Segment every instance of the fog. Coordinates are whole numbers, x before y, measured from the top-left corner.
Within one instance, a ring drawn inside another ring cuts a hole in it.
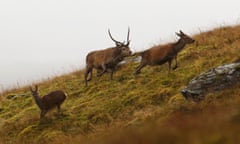
[[[154,0],[143,0],[139,1],[135,0],[90,0],[86,1],[82,0],[43,0],[39,1],[25,0],[9,0],[5,1],[0,1],[0,66],[0,88],[8,88],[12,86],[26,84],[57,75],[84,68],[85,64],[85,56],[90,51],[114,46],[114,44],[110,39],[107,32],[109,27],[115,39],[122,41],[126,40],[127,28],[130,27],[131,49],[134,51],[140,51],[148,48],[154,44],[158,44],[177,40],[174,32],[181,30],[191,35],[216,27],[222,26],[239,24],[240,20],[240,11],[237,0],[224,0],[220,1],[214,0],[211,1],[207,0],[184,0],[178,1],[168,0],[164,1]]]

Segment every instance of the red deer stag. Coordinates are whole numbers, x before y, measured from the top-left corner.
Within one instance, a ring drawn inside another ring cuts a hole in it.
[[[185,34],[180,30],[180,33],[177,33],[175,34],[181,38],[176,42],[163,45],[155,46],[149,49],[142,52],[137,53],[134,55],[140,55],[142,58],[140,64],[137,68],[135,72],[135,74],[139,74],[142,68],[148,65],[152,66],[157,65],[161,65],[167,62],[168,62],[169,68],[168,73],[170,73],[171,66],[173,58],[174,60],[175,58],[175,66],[171,69],[175,70],[178,66],[177,59],[177,54],[184,48],[186,44],[189,44],[194,43],[195,40]]]
[[[57,107],[58,113],[60,113],[61,109],[60,107],[62,103],[63,103],[66,98],[66,96],[63,91],[57,90],[58,91],[53,91],[46,95],[42,97],[39,96],[38,90],[38,86],[36,84],[35,89],[34,91],[31,86],[30,89],[30,90],[34,99],[36,103],[40,109],[41,111],[40,115],[40,119],[42,119],[48,111],[56,107]]]
[[[129,37],[130,30],[128,27],[127,42],[127,43],[118,41],[113,38],[110,32],[110,30],[108,30],[108,33],[111,39],[115,42],[116,46],[114,47],[107,48],[102,50],[93,51],[87,54],[86,61],[86,69],[84,77],[85,82],[85,86],[87,86],[87,82],[91,80],[92,78],[92,72],[94,67],[97,71],[97,75],[98,77],[104,74],[105,72],[110,71],[110,78],[112,81],[113,73],[118,63],[120,63],[124,58],[125,57],[130,56],[132,52],[131,51],[129,47],[130,42]],[[89,73],[90,73],[90,77],[88,78]]]

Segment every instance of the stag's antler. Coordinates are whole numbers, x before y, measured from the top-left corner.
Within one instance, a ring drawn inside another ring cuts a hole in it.
[[[108,31],[110,37],[116,44],[117,45],[122,45],[123,43],[118,41],[113,38],[111,34],[109,28]]]
[[[130,43],[129,36],[130,32],[130,28],[128,27],[127,42],[126,46],[127,44],[127,47]]]

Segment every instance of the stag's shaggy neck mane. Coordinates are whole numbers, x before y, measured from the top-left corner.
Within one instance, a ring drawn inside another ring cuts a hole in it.
[[[111,67],[116,65],[124,59],[124,57],[125,56],[121,55],[121,51],[120,48],[117,47],[117,49],[116,47],[113,53],[112,60],[106,64],[108,65],[106,66],[110,66]]]
[[[177,53],[183,49],[186,44],[187,43],[183,40],[185,39],[180,38],[177,42],[173,44],[173,48],[176,53]]]
[[[116,57],[120,55],[121,53],[121,48],[119,47],[115,47],[113,53],[113,57]]]

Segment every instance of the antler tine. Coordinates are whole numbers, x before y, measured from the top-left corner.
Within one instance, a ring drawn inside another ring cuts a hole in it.
[[[113,38],[110,32],[110,29],[108,29],[108,33],[111,39],[116,43],[122,43],[118,41]]]
[[[130,32],[130,28],[128,26],[128,31],[127,38],[127,42],[131,41],[129,39]]]
[[[126,46],[127,44],[127,47],[130,43],[129,37],[130,33],[130,28],[128,27],[127,42]]]

